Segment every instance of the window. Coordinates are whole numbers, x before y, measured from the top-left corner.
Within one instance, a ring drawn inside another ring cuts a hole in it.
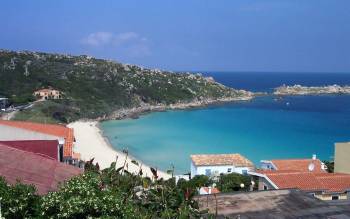
[[[339,196],[335,195],[336,196],[332,196],[332,200],[339,200]]]
[[[248,170],[247,172],[247,170],[242,170],[242,174],[245,175],[247,175]]]
[[[265,184],[263,187],[263,190],[268,190],[268,188]]]
[[[232,168],[228,168],[227,172],[230,173],[232,172]]]
[[[205,174],[206,176],[210,176],[211,174],[211,169],[205,169]]]

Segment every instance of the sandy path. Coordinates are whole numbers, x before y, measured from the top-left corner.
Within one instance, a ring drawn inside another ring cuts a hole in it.
[[[89,121],[90,122],[77,121],[79,122],[70,123],[67,127],[73,128],[76,141],[74,149],[76,153],[77,152],[81,154],[81,158],[86,161],[92,159],[90,158],[95,158],[95,161],[99,163],[99,165],[102,169],[109,167],[112,162],[115,162],[117,156],[118,156],[117,167],[123,166],[125,159],[126,155],[123,153],[112,148],[104,138],[101,131],[98,127],[98,123]],[[127,160],[128,172],[137,173],[140,167],[131,162],[133,160],[129,158]],[[144,176],[152,176],[149,166],[143,164],[142,168]],[[170,177],[169,175],[163,172],[158,171],[158,176],[166,179]],[[140,165],[143,162],[137,161]]]

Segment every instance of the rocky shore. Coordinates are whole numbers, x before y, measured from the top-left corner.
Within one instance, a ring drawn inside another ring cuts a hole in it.
[[[173,104],[158,104],[154,105],[142,102],[141,102],[140,106],[131,108],[123,108],[115,111],[110,115],[106,117],[99,119],[102,120],[107,120],[116,119],[118,120],[128,118],[138,118],[142,114],[150,112],[155,112],[178,109],[178,110],[204,107],[210,105],[225,103],[239,101],[247,101],[252,99],[256,96],[262,94],[258,94],[247,91],[240,91],[245,93],[242,95],[234,97],[229,97],[213,99],[208,98],[199,100],[199,99],[188,102],[181,102]]]
[[[330,86],[312,86],[310,87],[298,85],[291,86],[287,86],[283,85],[284,86],[276,87],[273,93],[275,95],[312,95],[333,94],[350,94],[350,86],[328,85]]]

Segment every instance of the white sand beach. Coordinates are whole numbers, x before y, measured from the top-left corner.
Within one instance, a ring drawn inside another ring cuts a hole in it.
[[[74,151],[80,153],[83,160],[87,161],[95,157],[94,161],[98,163],[101,169],[108,168],[113,161],[114,163],[118,155],[117,168],[123,166],[125,159],[126,155],[120,151],[113,149],[108,142],[103,136],[102,132],[98,126],[98,122],[92,121],[77,121],[68,125],[68,127],[73,128],[76,141]],[[134,159],[128,157],[127,161],[128,171],[132,173],[138,173],[140,167],[131,162]],[[141,161],[137,160],[140,166],[142,164],[143,175],[151,177],[152,175],[149,166],[145,165]],[[161,171],[157,171],[160,178],[168,179],[171,175]]]

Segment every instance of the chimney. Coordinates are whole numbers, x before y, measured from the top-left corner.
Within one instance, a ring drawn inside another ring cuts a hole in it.
[[[313,154],[312,156],[312,160],[316,160],[316,154]]]

